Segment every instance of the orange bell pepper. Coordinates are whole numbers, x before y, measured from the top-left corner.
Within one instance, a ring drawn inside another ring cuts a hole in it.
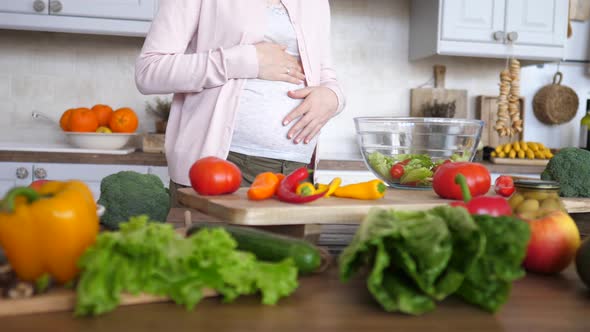
[[[247,192],[247,195],[250,200],[262,200],[270,198],[274,195],[277,189],[280,182],[276,174],[271,172],[265,172],[257,175],[255,179]]]
[[[9,191],[0,204],[0,243],[10,264],[19,278],[26,281],[33,281],[46,274],[51,276],[60,283],[66,283],[78,275],[77,262],[79,258],[88,247],[94,243],[99,230],[99,219],[97,215],[96,206],[90,190],[82,181],[51,181],[43,185],[37,190],[25,187],[16,187]]]

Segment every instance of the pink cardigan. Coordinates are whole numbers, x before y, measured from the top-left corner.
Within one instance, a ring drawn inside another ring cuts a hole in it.
[[[163,94],[174,93],[173,101],[166,135],[165,150],[171,179],[178,184],[190,185],[188,173],[193,163],[200,158],[207,156],[228,157],[238,101],[245,79],[256,78],[258,74],[257,54],[253,44],[263,41],[265,22],[265,0],[160,0],[159,10],[153,22],[140,55],[137,60],[135,78],[138,89],[144,94]],[[344,98],[332,67],[330,41],[330,12],[328,0],[283,0],[295,29],[308,86],[326,86],[337,94],[339,104],[338,113],[344,108]]]

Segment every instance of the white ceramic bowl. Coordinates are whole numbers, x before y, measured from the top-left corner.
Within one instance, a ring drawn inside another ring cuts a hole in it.
[[[131,138],[138,134],[132,133],[89,133],[69,132],[65,132],[67,139],[70,144],[79,148],[87,149],[106,150],[116,150],[125,147],[129,142]]]

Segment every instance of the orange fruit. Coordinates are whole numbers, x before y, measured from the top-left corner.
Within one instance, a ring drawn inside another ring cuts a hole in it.
[[[135,112],[130,108],[121,108],[115,111],[112,116],[109,125],[110,129],[115,133],[131,133],[135,132],[138,126],[138,118]]]
[[[62,115],[59,122],[60,122],[60,127],[65,131],[70,131],[69,125],[70,117],[74,109],[67,109]]]
[[[108,126],[113,113],[113,111],[111,107],[107,105],[99,104],[92,106],[91,110],[97,114],[98,119],[99,123],[99,126]]]
[[[77,132],[95,132],[99,126],[97,114],[91,110],[87,108],[78,108],[73,110],[70,116],[69,123],[69,127],[70,131]]]

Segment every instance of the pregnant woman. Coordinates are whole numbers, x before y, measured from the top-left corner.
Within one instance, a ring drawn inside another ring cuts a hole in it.
[[[328,0],[161,0],[159,10],[153,22],[136,65],[136,84],[143,94],[174,94],[166,135],[165,151],[171,180],[170,187],[172,203],[177,206],[175,194],[177,188],[190,185],[188,174],[193,163],[202,157],[213,156],[230,160],[241,169],[243,176],[242,185],[249,185],[257,174],[265,171],[287,173],[310,163],[320,130],[330,119],[344,108],[344,97],[338,84],[331,60],[330,37],[330,12]]]

